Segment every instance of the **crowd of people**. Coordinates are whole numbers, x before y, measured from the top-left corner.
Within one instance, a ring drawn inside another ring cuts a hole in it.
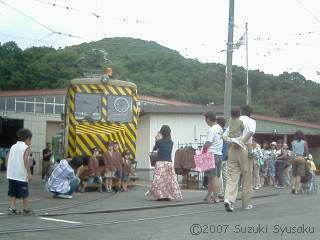
[[[258,190],[262,187],[272,186],[280,189],[288,186],[292,186],[292,194],[299,194],[301,191],[301,178],[305,178],[307,171],[313,171],[313,176],[316,169],[308,149],[308,145],[301,131],[297,131],[291,144],[292,148],[291,151],[286,143],[281,140],[274,142],[270,142],[264,141],[261,146],[254,137],[256,129],[256,121],[251,117],[252,109],[248,106],[243,106],[241,109],[235,108],[231,110],[231,118],[229,122],[229,126],[225,127],[226,122],[224,118],[217,118],[215,113],[210,111],[205,114],[205,121],[209,127],[206,141],[201,152],[212,152],[214,156],[215,168],[209,170],[204,172],[204,184],[207,189],[207,193],[204,198],[204,201],[216,203],[223,199],[226,211],[233,212],[236,199],[238,194],[238,190],[241,189],[242,208],[246,210],[252,209],[251,198],[252,191]],[[158,158],[156,163],[152,185],[146,194],[160,200],[181,199],[182,195],[173,169],[171,156],[173,143],[171,140],[171,131],[169,126],[163,125],[160,131],[160,137],[158,134],[153,150],[158,150]],[[303,161],[295,161],[300,158]]]
[[[308,145],[301,130],[296,132],[295,139],[291,144],[292,149],[290,151],[288,145],[281,140],[269,143],[265,141],[261,145],[253,138],[256,130],[256,121],[251,117],[252,109],[248,106],[244,106],[239,109],[232,109],[228,127],[224,126],[226,122],[224,118],[217,118],[215,113],[210,111],[205,114],[205,121],[209,127],[207,137],[202,152],[211,152],[214,157],[215,167],[203,173],[207,181],[207,193],[203,200],[216,203],[223,200],[226,211],[233,212],[239,188],[242,188],[242,208],[246,210],[252,209],[251,194],[253,190],[258,190],[264,186],[272,186],[276,188],[284,188],[291,185],[293,194],[300,194],[301,180],[309,171],[315,170],[314,164],[311,160],[313,156],[309,155]],[[82,178],[82,185],[81,192],[85,192],[88,186],[94,183],[98,184],[98,191],[102,193],[104,185],[106,192],[112,192],[113,186],[116,191],[128,191],[129,176],[132,171],[130,156],[128,150],[121,153],[118,142],[108,142],[106,152],[102,153],[101,148],[93,147],[88,163],[88,178]],[[23,214],[27,215],[32,213],[29,207],[28,196],[28,181],[32,181],[32,172],[35,160],[31,154],[30,147],[32,136],[31,130],[21,128],[18,132],[18,142],[11,147],[8,158],[7,169],[7,178],[9,182],[9,188],[8,195],[10,199],[9,214],[17,214],[16,199],[23,198]],[[173,199],[181,199],[182,195],[172,161],[173,142],[171,138],[171,128],[167,125],[163,125],[155,139],[153,151],[157,151],[157,155],[152,184],[146,194],[160,201],[169,201]],[[63,159],[50,171],[50,159],[52,155],[51,145],[47,143],[46,149],[43,150],[43,165],[42,178],[46,183],[47,190],[52,193],[55,198],[72,198],[72,194],[78,189],[81,182],[80,178],[83,168],[83,159],[80,155],[68,160]],[[99,167],[99,158],[102,154],[103,160],[103,166]],[[307,167],[307,157],[312,168]]]

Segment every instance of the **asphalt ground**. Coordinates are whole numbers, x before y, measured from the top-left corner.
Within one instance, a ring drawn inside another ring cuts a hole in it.
[[[158,202],[144,195],[150,183],[144,182],[139,182],[126,193],[124,192],[114,194],[93,192],[75,193],[72,200],[58,199],[53,199],[51,194],[44,191],[44,185],[37,175],[30,184],[30,206],[36,212],[36,216],[9,216],[1,214],[7,212],[8,205],[7,184],[4,173],[0,175],[0,239],[69,239],[90,239],[94,240],[103,239],[132,239],[137,240],[166,239],[292,239],[320,239],[320,195],[291,195],[290,188],[282,189],[275,189],[270,187],[254,192],[253,196],[268,196],[270,197],[253,198],[252,202],[255,207],[251,210],[242,210],[240,200],[236,204],[236,210],[232,213],[224,211],[223,203],[190,205],[176,207],[106,213],[84,214],[75,214],[90,211],[104,211],[128,208],[137,208],[147,206],[160,206],[194,202],[201,202],[206,191],[196,190],[182,190],[184,199],[167,202]],[[15,230],[11,233],[2,233],[9,230]],[[18,208],[21,208],[21,201],[18,201]],[[59,215],[59,214],[71,213],[67,215]]]

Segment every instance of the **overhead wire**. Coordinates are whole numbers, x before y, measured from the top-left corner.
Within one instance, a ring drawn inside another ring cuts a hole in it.
[[[308,12],[310,16],[320,24],[320,20],[306,7],[304,5],[300,0],[296,0],[303,9]]]
[[[65,33],[58,31],[53,30],[53,29],[46,25],[42,23],[30,16],[18,9],[2,0],[0,0],[0,4],[1,3],[6,6],[22,15],[30,20],[35,23],[50,31],[53,34],[49,34],[44,37],[48,37],[50,35],[55,34],[62,35],[74,38],[80,38],[78,39],[89,40],[82,37],[71,34]],[[44,38],[42,37],[41,39],[43,40]]]

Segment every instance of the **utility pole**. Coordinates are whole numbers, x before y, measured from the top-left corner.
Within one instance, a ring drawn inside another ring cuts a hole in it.
[[[224,116],[227,122],[229,122],[230,117],[231,105],[232,83],[232,65],[233,45],[233,39],[234,19],[234,0],[229,0],[229,13],[228,34],[227,51],[226,72],[225,83],[224,104]]]
[[[247,93],[246,103],[247,105],[251,105],[251,89],[249,85],[249,76],[248,59],[248,23],[246,23],[246,31],[245,36],[246,36],[245,40],[246,46],[246,95]]]

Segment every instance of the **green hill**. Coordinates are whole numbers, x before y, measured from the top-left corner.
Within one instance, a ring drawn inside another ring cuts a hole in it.
[[[5,90],[66,87],[72,78],[81,76],[85,73],[101,73],[103,68],[112,66],[115,77],[135,82],[141,94],[169,98],[203,104],[212,102],[223,105],[225,69],[225,65],[212,63],[202,63],[196,60],[183,58],[178,52],[162,46],[154,42],[128,38],[113,38],[78,45],[56,50],[48,47],[34,47],[22,50],[13,42],[4,43],[0,45],[0,89]],[[252,101],[255,112],[268,115],[283,117],[320,123],[320,85],[306,79],[298,73],[284,73],[278,76],[266,74],[257,70],[249,72],[252,91]],[[246,95],[246,73],[244,68],[234,66],[232,101],[234,105],[241,105],[245,103]]]

